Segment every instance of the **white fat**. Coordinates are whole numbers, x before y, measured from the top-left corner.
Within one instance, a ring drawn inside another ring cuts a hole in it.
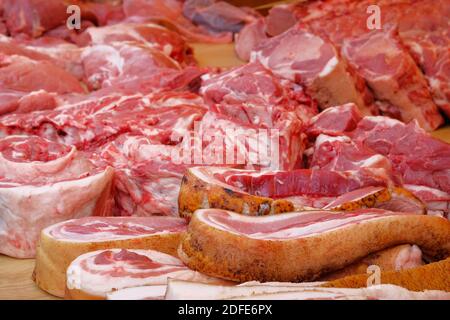
[[[167,285],[155,285],[153,286],[144,286],[128,288],[115,291],[107,294],[107,300],[158,300],[163,299],[166,291]]]
[[[319,74],[318,76],[320,77],[324,77],[331,73],[336,67],[337,66],[339,62],[336,56],[333,57],[333,58],[329,60],[323,69]]]
[[[316,147],[317,147],[326,142],[330,142],[330,143],[335,141],[346,142],[351,142],[351,140],[349,137],[345,136],[329,136],[325,134],[321,134],[317,137],[316,142]]]

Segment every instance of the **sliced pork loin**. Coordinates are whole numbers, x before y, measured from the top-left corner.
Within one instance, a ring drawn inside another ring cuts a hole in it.
[[[409,291],[399,286],[389,285],[379,285],[358,289],[334,288],[323,288],[314,283],[305,283],[300,286],[287,282],[279,283],[259,283],[251,282],[236,286],[223,286],[211,284],[205,284],[179,280],[175,280],[169,279],[165,300],[253,300],[333,300],[411,300],[446,300],[450,299],[450,295],[448,292],[435,290],[426,290],[422,292]]]
[[[269,39],[261,43],[251,54],[251,61],[258,61],[279,76],[305,85],[309,94],[318,101],[320,107],[324,109],[333,106],[352,102],[356,104],[364,114],[368,115],[372,114],[371,106],[372,98],[365,85],[364,81],[354,74],[348,65],[331,43],[299,26],[297,26],[278,36]]]
[[[417,244],[425,254],[436,259],[442,259],[450,256],[450,221],[440,217],[394,212],[376,209],[370,209],[347,212],[332,213],[328,211],[308,211],[261,217],[250,217],[227,211],[215,209],[196,210],[191,220],[188,230],[179,247],[179,256],[190,268],[212,276],[235,281],[308,281],[316,279],[325,273],[340,269],[374,252],[400,244]]]
[[[162,299],[165,292],[164,288],[169,278],[174,279],[193,281],[203,283],[210,283],[225,284],[225,281],[203,275],[186,267],[181,260],[169,255],[153,250],[119,249],[109,249],[86,253],[76,258],[67,269],[66,290],[66,298],[79,300],[94,299],[104,299],[118,291],[130,289],[136,290],[145,285],[147,293],[151,292],[157,295],[150,298],[154,299]]]
[[[95,250],[114,248],[153,249],[169,254],[175,255],[180,239],[186,228],[186,224],[183,219],[156,217],[147,218],[131,217],[90,217],[65,221],[47,228],[42,231],[37,252],[34,274],[34,280],[40,288],[56,296],[63,297],[65,290],[66,271],[71,262],[80,255]]]
[[[34,257],[37,242],[42,229],[55,223],[73,218],[96,215],[107,215],[111,214],[112,198],[111,189],[114,172],[112,168],[108,167],[102,170],[95,169],[91,162],[73,147],[66,146],[37,137],[17,136],[9,136],[0,140],[0,195],[2,209],[0,213],[0,252],[13,257],[24,258],[30,258]]]
[[[323,276],[320,279],[324,281],[328,281],[341,278],[352,275],[363,274],[367,274],[369,266],[375,265],[375,266],[379,267],[382,272],[391,271],[397,271],[414,268],[423,265],[424,263],[421,250],[418,246],[405,244],[406,245],[400,245],[373,253],[358,261],[342,269]]]

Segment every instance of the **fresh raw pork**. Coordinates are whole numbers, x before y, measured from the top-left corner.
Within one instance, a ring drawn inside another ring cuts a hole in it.
[[[66,146],[37,137],[9,136],[0,140],[0,174],[1,178],[0,189],[2,210],[0,216],[0,252],[14,257],[25,258],[34,257],[36,244],[41,230],[49,225],[72,218],[96,215],[111,215],[112,198],[111,191],[113,175],[113,168],[107,168],[103,170],[97,169],[80,153],[73,147]]]
[[[203,26],[198,26],[196,25],[183,15],[183,5],[182,1],[174,0],[123,0],[123,7],[125,15],[130,21],[136,21],[140,22],[149,21],[155,22],[163,25],[179,33],[189,41],[196,42],[201,42],[224,43],[232,42],[232,32],[218,32],[214,30],[210,30]]]
[[[284,33],[263,42],[251,53],[251,61],[258,61],[274,73],[279,76],[305,85],[309,94],[318,101],[320,107],[324,109],[333,106],[351,102],[355,103],[365,115],[372,114],[371,106],[372,98],[366,88],[363,80],[356,76],[331,43],[311,33],[301,26],[297,26]]]
[[[118,249],[110,249],[91,252],[82,255],[73,261],[67,270],[67,284],[68,298],[75,299],[105,299],[107,295],[115,291],[130,288],[146,286],[146,288],[157,287],[151,289],[158,289],[166,286],[168,279],[176,279],[185,280],[203,283],[226,283],[224,281],[203,275],[186,267],[181,260],[172,256],[154,250]],[[160,296],[153,297],[155,299],[163,299],[164,293]]]

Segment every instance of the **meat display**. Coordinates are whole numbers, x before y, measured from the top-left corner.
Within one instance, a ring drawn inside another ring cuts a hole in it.
[[[425,254],[436,259],[442,259],[450,256],[450,221],[440,217],[387,211],[376,209],[370,209],[348,212],[332,213],[328,211],[308,211],[264,217],[250,217],[227,211],[215,209],[196,210],[188,227],[187,235],[181,242],[178,254],[185,264],[193,269],[209,275],[235,281],[289,281],[296,282],[313,280],[327,272],[339,269],[373,252],[399,244],[409,243],[418,245]]]
[[[67,270],[67,290],[66,297],[79,300],[94,299],[105,299],[107,295],[119,290],[146,286],[146,290],[152,291],[160,290],[160,287],[165,287],[169,278],[206,283],[226,283],[218,279],[212,278],[201,274],[188,268],[178,259],[172,256],[156,251],[148,250],[109,249],[91,252],[81,255],[72,262]],[[162,298],[164,294],[161,296],[156,296],[155,299]]]
[[[313,0],[274,4],[268,13],[261,7],[237,7],[228,1],[212,0],[15,0],[0,0],[0,245],[0,253],[14,258],[36,258],[34,280],[41,289],[54,295],[74,299],[176,299],[180,298],[287,299],[449,298],[444,292],[411,292],[407,290],[450,290],[448,267],[450,247],[450,144],[435,138],[441,134],[433,131],[448,124],[450,114],[449,23],[450,9],[449,0]],[[368,268],[375,265],[381,269],[382,285],[361,290]],[[219,61],[234,49],[237,57],[231,63]],[[369,7],[381,10],[380,20],[368,11]],[[217,68],[203,60],[217,57]],[[316,279],[327,283],[304,283]]]
[[[144,249],[154,249],[169,254],[176,255],[177,248],[182,235],[186,229],[186,224],[184,220],[179,218],[159,217],[146,218],[134,217],[90,217],[86,218],[65,221],[47,228],[42,231],[37,252],[34,274],[35,281],[40,288],[56,296],[64,297],[65,287],[66,271],[71,262],[80,255],[95,250],[115,248]]]
[[[285,38],[294,39],[293,30],[297,28],[305,29],[319,39],[330,42],[358,75],[365,81],[358,81],[360,90],[367,85],[375,98],[371,110],[408,122],[415,118],[423,129],[432,131],[442,124],[444,118],[439,114],[437,106],[448,114],[448,73],[445,66],[448,62],[448,41],[448,20],[449,4],[444,0],[431,3],[425,0],[387,1],[324,0],[319,1],[307,1],[273,7],[265,20],[266,26],[261,26],[272,38],[268,41],[255,34],[252,42],[262,41],[261,45],[271,51],[273,46],[267,44]],[[370,28],[370,15],[367,11],[368,5],[376,5],[383,14],[379,27]],[[297,50],[297,56],[303,55],[309,66],[318,65],[310,60],[304,50]],[[248,49],[242,49],[243,44],[237,41],[237,53],[244,52],[241,57],[246,59]],[[301,42],[295,41],[299,47],[307,46],[312,38]],[[256,43],[251,50],[258,52]],[[250,34],[244,29],[243,34]],[[355,102],[353,99],[345,102]],[[268,68],[277,67],[273,65]]]
[[[110,213],[112,205],[112,194],[111,190],[114,170],[109,167],[102,169],[95,168],[87,158],[74,147],[67,146],[34,136],[8,136],[0,140],[0,200],[2,208],[0,215],[0,253],[19,258],[34,258],[38,238],[41,230],[56,223],[70,219],[91,216],[104,216]]]

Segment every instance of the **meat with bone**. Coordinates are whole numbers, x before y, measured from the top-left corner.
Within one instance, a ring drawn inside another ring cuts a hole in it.
[[[129,217],[90,217],[65,221],[51,226],[42,231],[37,252],[34,274],[34,280],[40,288],[56,296],[63,297],[65,290],[66,271],[72,261],[82,254],[95,250],[115,248],[146,249],[154,249],[169,254],[176,255],[176,250],[182,235],[186,229],[186,224],[183,219],[154,217],[149,218]]]
[[[188,299],[197,300],[250,300],[254,299],[261,300],[367,300],[395,300],[399,299],[404,300],[446,300],[450,299],[450,295],[448,292],[435,290],[426,290],[422,292],[413,292],[398,286],[390,285],[378,285],[360,289],[332,288],[323,288],[314,283],[305,283],[300,286],[294,286],[290,283],[258,283],[252,282],[236,286],[225,286],[210,284],[195,283],[188,281],[169,279],[167,291],[165,296],[166,300],[184,300]]]
[[[363,113],[368,115],[372,113],[371,106],[372,98],[367,89],[363,80],[356,76],[345,60],[341,58],[338,52],[331,43],[299,26],[297,26],[278,36],[269,39],[261,43],[251,54],[251,61],[259,61],[276,75],[305,85],[309,94],[318,101],[319,105],[324,109],[333,106],[351,102],[355,103]]]
[[[193,42],[220,43],[227,43],[232,42],[232,32],[218,32],[205,27],[196,25],[182,14],[183,6],[183,2],[176,0],[123,0],[123,7],[125,15],[129,21],[147,22],[148,21],[155,22],[175,31],[182,35],[187,40]]]
[[[190,129],[195,121],[201,119],[206,109],[201,106],[186,106],[180,105],[157,109],[151,107],[151,101],[145,96],[138,95],[130,96],[107,95],[95,100],[95,96],[91,99],[49,111],[42,111],[26,114],[12,114],[0,119],[2,130],[5,134],[18,133],[35,134],[56,141],[70,145],[75,145],[84,149],[107,142],[121,134],[128,133],[144,133],[150,138],[160,142],[169,144],[175,142],[171,140],[175,128],[179,132]]]
[[[113,176],[113,168],[108,168],[101,170],[95,169],[89,161],[73,147],[66,146],[37,137],[9,136],[0,140],[0,194],[2,210],[0,214],[0,252],[13,257],[26,258],[32,258],[35,254],[35,249],[41,229],[58,222],[73,218],[97,215],[110,215],[112,202],[111,188]]]
[[[364,170],[341,172],[336,171],[301,169],[292,171],[262,172],[250,170],[242,170],[226,168],[198,167],[188,169],[183,178],[178,199],[179,215],[189,219],[197,209],[215,208],[229,210],[246,215],[266,215],[304,209],[300,206],[295,205],[300,201],[303,205],[305,201],[303,197],[310,198],[307,202],[320,198],[328,197],[319,207],[324,206],[335,197],[354,190],[369,186],[385,186],[390,183],[386,179],[374,176],[372,172]],[[308,202],[307,206],[312,206]]]
[[[381,272],[381,284],[391,284],[401,286],[409,290],[417,291],[430,290],[441,290],[449,292],[450,290],[450,280],[449,276],[450,260],[448,257],[447,259],[422,266],[410,269],[398,271],[391,271]],[[369,274],[360,274],[346,277],[328,282],[322,285],[325,287],[348,288],[361,288],[367,286]]]
[[[225,283],[225,281],[203,275],[186,267],[181,260],[169,255],[153,250],[119,249],[110,249],[91,252],[81,255],[74,260],[67,269],[67,278],[66,282],[67,290],[66,297],[72,299],[105,299],[109,293],[111,294],[118,290],[145,286],[152,291],[157,290],[166,285],[169,278],[204,283]],[[161,296],[152,297],[156,299],[163,298],[164,292]]]
[[[420,248],[415,245],[411,245],[405,244],[382,250],[371,254],[357,262],[354,263],[342,269],[323,276],[320,280],[329,281],[346,277],[347,276],[361,274],[367,274],[369,266],[376,265],[382,272],[391,271],[398,271],[418,267],[424,264]]]
[[[65,0],[3,0],[3,15],[6,21],[6,25],[10,34],[14,36],[20,33],[24,33],[33,37],[38,37],[44,32],[65,23],[68,16],[66,12],[67,4]]]
[[[450,221],[439,217],[387,211],[376,209],[370,209],[348,212],[332,213],[328,211],[308,211],[262,217],[250,217],[227,211],[215,209],[196,210],[191,220],[186,237],[182,240],[178,252],[179,256],[190,268],[212,276],[235,281],[291,281],[296,282],[313,280],[328,272],[340,269],[372,253],[395,245],[408,243],[418,245],[424,253],[435,259],[442,259],[450,256]]]

